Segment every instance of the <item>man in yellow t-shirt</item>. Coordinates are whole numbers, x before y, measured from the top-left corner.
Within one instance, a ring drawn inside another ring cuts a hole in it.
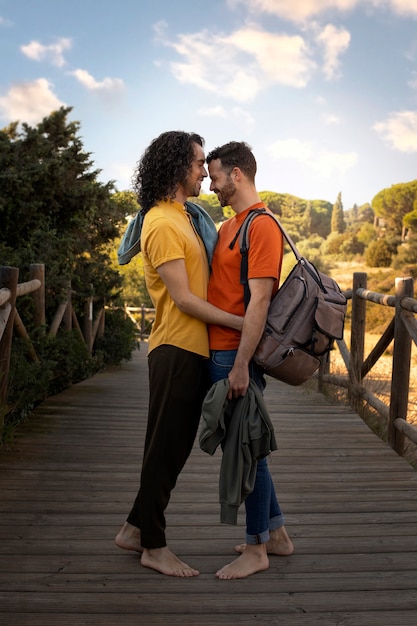
[[[249,233],[248,280],[250,299],[245,311],[244,290],[240,280],[241,254],[239,244],[235,238],[249,212],[255,209],[267,209],[261,201],[255,185],[256,160],[249,146],[243,142],[230,142],[213,150],[208,154],[207,159],[211,181],[210,190],[215,192],[222,206],[230,206],[236,214],[222,224],[214,253],[208,293],[208,301],[236,315],[244,315],[243,328],[235,330],[216,324],[209,324],[210,361],[209,366],[212,383],[228,377],[229,383],[228,399],[246,395],[251,377],[262,391],[266,383],[262,371],[254,363],[252,358],[263,333],[271,298],[277,291],[281,268],[283,251],[283,238],[278,226],[274,226],[270,217],[259,214],[252,222]],[[246,518],[246,543],[236,547],[239,557],[219,570],[216,575],[220,580],[244,578],[269,567],[269,553],[285,556],[293,552],[293,544],[286,531],[284,517],[279,506],[266,457],[257,461],[256,478],[253,491],[245,498]]]
[[[151,142],[141,159],[136,170],[135,187],[142,210],[145,214],[140,241],[144,261],[146,285],[155,308],[155,319],[149,340],[149,377],[150,389],[148,419],[139,491],[126,521],[115,538],[116,545],[122,548],[141,552],[141,564],[167,575],[181,577],[197,576],[199,572],[182,561],[167,547],[165,534],[166,523],[164,513],[178,477],[192,449],[200,419],[201,407],[207,389],[206,362],[209,354],[207,322],[241,329],[242,317],[222,310],[207,302],[207,289],[209,277],[209,265],[205,246],[185,208],[186,198],[199,196],[202,182],[207,175],[205,167],[204,141],[198,134],[172,131],[161,135]]]

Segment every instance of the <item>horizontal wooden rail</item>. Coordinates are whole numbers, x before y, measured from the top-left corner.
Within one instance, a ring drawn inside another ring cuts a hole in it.
[[[344,292],[347,298],[352,300],[351,344],[349,352],[345,342],[341,340],[336,342],[346,368],[346,377],[329,373],[329,366],[320,368],[318,375],[320,390],[327,383],[347,388],[350,402],[355,410],[360,413],[362,403],[366,402],[371,406],[388,422],[388,443],[401,455],[404,450],[404,436],[417,445],[417,427],[407,421],[409,385],[411,361],[411,341],[417,346],[417,321],[414,316],[417,311],[417,301],[414,297],[414,283],[412,278],[397,278],[395,282],[396,295],[388,295],[371,291],[366,288],[367,277],[365,273],[355,273],[353,277],[353,289]],[[390,400],[388,406],[364,386],[362,381],[386,350],[392,341],[394,343],[392,365]],[[366,320],[366,302],[370,302],[393,308],[393,318],[365,360],[364,351]]]
[[[18,284],[19,268],[0,266],[0,437],[3,431],[4,421],[4,416],[7,411],[7,397],[13,334],[26,339],[28,358],[34,362],[39,362],[39,358],[33,345],[16,305],[17,298],[31,293],[34,301],[33,326],[38,327],[46,327],[45,310],[45,269],[43,264],[31,264],[30,269],[30,280]],[[48,334],[52,337],[56,336],[61,323],[68,332],[74,327],[78,330],[91,355],[95,338],[104,334],[104,305],[99,311],[95,319],[93,313],[93,304],[94,298],[89,298],[87,303],[88,313],[85,317],[82,330],[77,319],[71,303],[72,293],[71,287],[69,284],[65,301],[60,304],[50,326]]]
[[[154,319],[155,309],[143,305],[139,307],[129,306],[125,306],[125,311],[127,315],[135,325],[137,329],[138,337],[141,340],[145,339],[149,336],[152,325]]]

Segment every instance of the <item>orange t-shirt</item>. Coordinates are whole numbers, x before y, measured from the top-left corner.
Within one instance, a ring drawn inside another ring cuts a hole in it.
[[[212,271],[209,282],[208,293],[208,301],[214,305],[233,314],[244,315],[245,311],[243,286],[240,282],[240,272],[241,256],[238,238],[232,250],[229,246],[250,210],[267,207],[261,202],[250,207],[243,212],[234,216],[222,224],[219,231],[219,236],[212,262]],[[277,224],[276,228],[269,217],[260,215],[252,221],[249,232],[248,279],[270,277],[275,279],[273,290],[273,296],[278,289],[283,255],[283,236]],[[239,348],[241,332],[223,326],[208,325],[210,350],[230,350]]]

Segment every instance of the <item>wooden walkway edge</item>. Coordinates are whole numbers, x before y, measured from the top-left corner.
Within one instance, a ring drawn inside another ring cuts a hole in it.
[[[271,457],[271,469],[279,498],[296,551],[290,557],[271,557],[270,569],[244,580],[218,581],[213,572],[234,558],[233,546],[244,538],[244,506],[237,527],[219,524],[218,484],[220,452],[210,458],[196,446],[179,480],[167,512],[169,544],[176,553],[201,572],[199,577],[188,579],[168,578],[140,566],[139,555],[117,549],[112,540],[127,514],[137,490],[146,421],[148,383],[145,345],[126,364],[76,385],[42,404],[19,434],[13,451],[0,450],[0,625],[11,626],[156,626],[164,624],[191,626],[239,625],[322,626],[409,626],[417,624],[417,472],[375,436],[348,407],[330,404],[323,396],[270,380],[265,396],[275,428],[279,449]]]

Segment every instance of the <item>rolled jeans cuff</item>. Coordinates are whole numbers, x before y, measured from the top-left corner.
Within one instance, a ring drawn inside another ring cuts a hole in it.
[[[285,525],[285,519],[283,513],[273,518],[269,522],[269,528],[259,534],[253,535],[246,534],[246,543],[249,545],[254,545],[266,543],[270,540],[270,531],[272,531],[282,527]]]

